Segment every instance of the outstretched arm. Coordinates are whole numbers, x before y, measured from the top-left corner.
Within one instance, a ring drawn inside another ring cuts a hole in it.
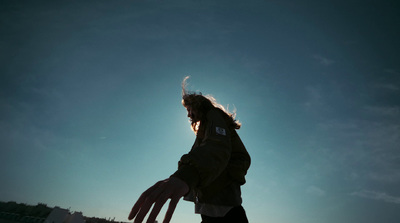
[[[169,199],[171,199],[163,223],[169,223],[172,217],[174,211],[181,197],[188,193],[189,187],[186,183],[178,178],[174,177],[170,177],[170,178],[160,181],[145,191],[139,198],[133,207],[129,215],[128,219],[131,220],[135,217],[134,223],[141,223],[153,204],[155,204],[148,218],[147,223],[151,223],[155,222],[156,218],[163,206],[167,201]]]

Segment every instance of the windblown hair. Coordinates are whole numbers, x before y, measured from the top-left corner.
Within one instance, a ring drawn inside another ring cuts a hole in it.
[[[231,128],[236,129],[240,129],[241,125],[239,121],[235,119],[236,113],[235,111],[232,113],[227,109],[216,101],[216,99],[210,95],[203,96],[201,92],[195,93],[197,92],[191,92],[186,89],[187,85],[186,81],[190,76],[186,76],[182,82],[182,104],[185,108],[190,107],[198,113],[198,120],[191,120],[191,125],[192,129],[195,133],[199,130],[201,123],[207,121],[206,116],[208,111],[215,108],[223,112],[225,117]]]

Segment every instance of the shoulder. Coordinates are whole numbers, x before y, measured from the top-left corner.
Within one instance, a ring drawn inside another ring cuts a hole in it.
[[[207,114],[207,118],[208,122],[207,127],[210,132],[215,135],[220,135],[225,136],[229,134],[229,126],[227,121],[225,117],[227,115],[223,111],[217,108],[213,109],[211,109]]]
[[[224,116],[226,115],[223,111],[217,108],[212,108],[214,109],[209,110],[206,115],[206,116],[208,120],[224,120]]]

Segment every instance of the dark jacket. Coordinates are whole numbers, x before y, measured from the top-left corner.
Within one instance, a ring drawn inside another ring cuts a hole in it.
[[[205,123],[201,123],[195,142],[190,152],[182,156],[178,164],[178,169],[172,176],[177,177],[187,183],[191,190],[197,196],[198,202],[219,205],[235,206],[241,204],[240,190],[240,186],[245,183],[245,176],[250,165],[250,157],[243,143],[233,127],[229,126],[228,116],[222,111],[218,109],[212,109],[207,114]]]

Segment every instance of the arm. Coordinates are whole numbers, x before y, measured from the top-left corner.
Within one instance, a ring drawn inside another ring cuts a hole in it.
[[[179,169],[172,176],[179,178],[188,184],[190,188],[207,186],[215,180],[228,165],[232,149],[229,128],[222,114],[218,110],[214,109],[207,113],[207,120],[204,138],[199,146],[192,148],[189,154],[182,156]]]
[[[205,186],[213,182],[226,167],[229,161],[231,151],[230,136],[229,129],[221,114],[216,110],[212,110],[207,115],[207,127],[205,131],[205,136],[200,146],[194,149],[188,154],[184,155],[181,159],[179,169],[169,178],[163,181],[158,182],[143,193],[133,207],[128,218],[130,220],[135,219],[134,223],[141,223],[153,204],[155,204],[148,218],[147,222],[152,223],[154,222],[161,209],[168,199],[171,199],[167,212],[164,219],[163,223],[169,222],[180,198],[188,193],[190,188],[198,186]]]

